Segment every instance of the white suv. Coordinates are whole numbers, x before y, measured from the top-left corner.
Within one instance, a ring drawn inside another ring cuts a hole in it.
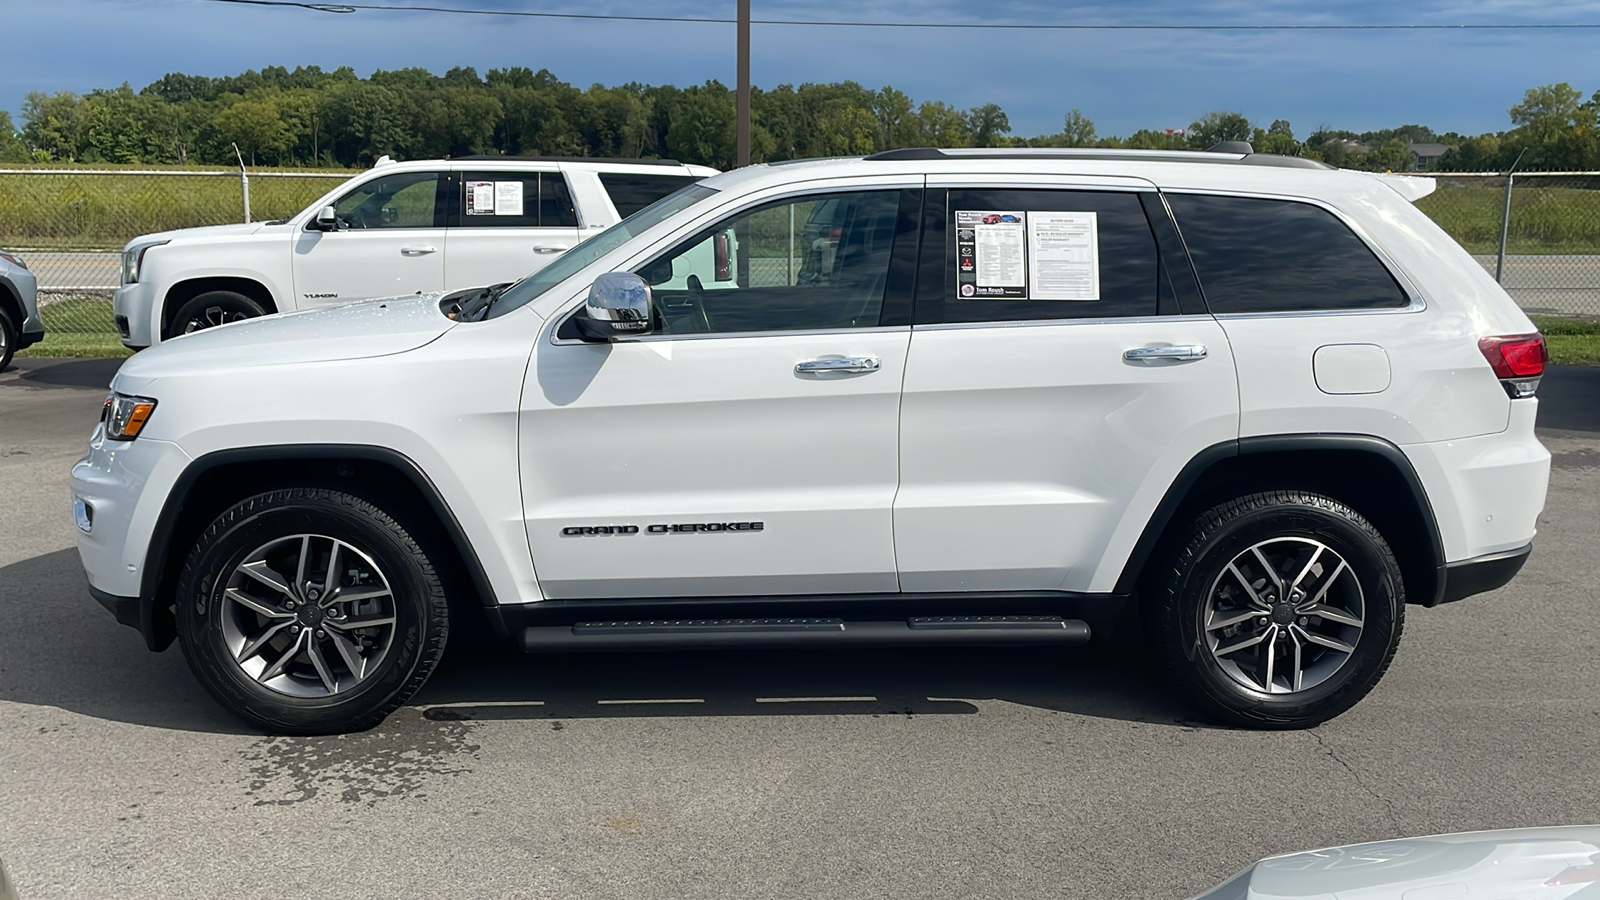
[[[291,218],[279,221],[185,229],[136,237],[122,251],[122,285],[112,300],[114,318],[124,345],[138,350],[177,335],[240,319],[393,295],[445,291],[510,281],[527,276],[585,237],[717,170],[665,160],[616,160],[491,156],[395,163],[385,157],[370,171],[354,177]]]
[[[1544,340],[1478,264],[1408,201],[1432,182],[1336,170],[1307,161],[1246,153],[916,151],[749,167],[687,187],[584,243],[515,286],[440,299],[403,298],[236,324],[184,337],[125,362],[71,486],[91,592],[158,651],[177,638],[198,678],[226,707],[270,731],[309,733],[370,727],[415,692],[439,660],[453,616],[482,615],[526,651],[875,644],[1079,644],[1135,611],[1148,627],[1150,651],[1207,714],[1259,728],[1307,726],[1344,712],[1376,684],[1397,649],[1405,603],[1433,606],[1504,585],[1526,560],[1546,491],[1550,456],[1533,435]]]

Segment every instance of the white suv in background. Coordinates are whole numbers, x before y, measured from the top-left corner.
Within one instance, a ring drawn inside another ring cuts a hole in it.
[[[512,286],[447,297],[400,298],[227,326],[144,352],[123,364],[71,486],[81,554],[93,595],[158,651],[177,639],[200,682],[228,708],[266,730],[308,733],[371,727],[427,679],[458,616],[484,616],[527,652],[655,648],[953,644],[1073,646],[1135,612],[1149,628],[1146,653],[1209,716],[1257,728],[1309,726],[1348,710],[1378,682],[1397,649],[1406,603],[1432,606],[1503,586],[1526,560],[1545,498],[1550,458],[1533,433],[1545,344],[1528,319],[1471,257],[1409,202],[1433,185],[1249,152],[916,151],[756,166],[715,176],[656,203]]]
[[[295,216],[279,221],[195,228],[139,236],[122,251],[122,285],[113,300],[114,319],[124,344],[138,350],[173,336],[245,318],[387,296],[444,291],[514,281],[538,269],[589,234],[602,230],[658,199],[717,170],[665,160],[612,160],[492,156],[396,163],[385,157],[370,171],[354,177]]]

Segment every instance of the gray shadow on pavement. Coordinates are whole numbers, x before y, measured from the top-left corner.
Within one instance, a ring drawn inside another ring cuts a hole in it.
[[[124,360],[119,358],[60,359],[38,358],[15,359],[12,366],[17,370],[18,380],[32,386],[43,387],[84,388],[106,390]]]
[[[971,715],[981,711],[974,701],[1001,701],[1067,713],[1157,724],[1195,726],[1165,688],[1153,663],[1130,640],[1072,650],[932,648],[868,650],[744,651],[525,655],[470,624],[454,630],[441,665],[411,704],[433,721],[720,716],[854,715],[863,716]],[[220,708],[194,681],[177,647],[152,655],[134,630],[118,624],[88,594],[76,551],[68,548],[0,568],[0,598],[9,618],[0,633],[0,700],[53,707],[94,718],[186,731],[240,734],[256,733]]]

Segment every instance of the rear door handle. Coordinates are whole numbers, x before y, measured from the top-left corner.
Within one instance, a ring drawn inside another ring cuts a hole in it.
[[[803,361],[795,365],[795,373],[800,374],[819,374],[832,372],[851,373],[862,373],[878,371],[882,365],[877,357],[856,357],[854,358],[826,358]]]
[[[532,251],[539,254],[552,254],[564,252],[565,248],[548,246],[532,246]]]
[[[1208,352],[1204,345],[1184,345],[1136,348],[1125,351],[1124,358],[1131,361],[1156,360],[1171,360],[1180,361],[1205,359]]]
[[[425,255],[437,252],[435,247],[431,246],[420,246],[416,247],[403,247],[400,252],[404,255]]]

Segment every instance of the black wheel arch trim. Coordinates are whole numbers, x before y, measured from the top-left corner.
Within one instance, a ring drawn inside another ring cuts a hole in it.
[[[137,626],[151,651],[162,651],[176,639],[176,627],[169,610],[158,603],[172,541],[186,498],[203,475],[220,466],[242,463],[294,460],[369,461],[390,465],[416,487],[459,557],[466,575],[484,606],[493,609],[498,603],[481,562],[459,521],[436,486],[415,461],[393,449],[368,445],[330,444],[298,444],[225,449],[205,454],[193,460],[178,477],[166,498],[147,545],[139,598],[111,598],[138,601],[133,621],[125,621],[121,604],[108,605],[122,623]],[[91,587],[91,594],[105,606],[108,601]]]
[[[1431,558],[1427,561],[1434,574],[1433,589],[1422,599],[1408,594],[1408,603],[1432,607],[1446,601],[1447,574],[1443,544],[1433,507],[1414,467],[1399,446],[1385,439],[1372,435],[1337,433],[1307,433],[1248,437],[1219,443],[1201,450],[1185,465],[1153,512],[1125,564],[1114,589],[1117,594],[1130,594],[1135,591],[1141,574],[1178,510],[1205,473],[1223,460],[1247,455],[1304,451],[1354,451],[1374,455],[1391,464],[1407,487],[1428,532],[1426,542]]]

